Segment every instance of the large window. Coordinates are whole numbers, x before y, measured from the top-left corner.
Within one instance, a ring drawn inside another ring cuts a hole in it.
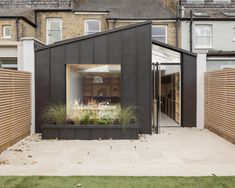
[[[211,48],[212,46],[212,26],[210,25],[196,25],[195,28],[195,47],[198,48]]]
[[[107,113],[111,113],[119,106],[121,98],[121,89],[120,85],[121,85],[120,81],[121,69],[120,65],[91,65],[82,64],[78,65],[67,65],[67,98],[68,116],[72,117],[76,114],[83,114],[78,112],[84,112],[88,111],[96,114],[96,116],[101,116]]]
[[[6,38],[11,38],[11,26],[9,25],[5,25],[2,27],[3,31],[2,29],[3,36],[1,37]]]
[[[83,34],[87,35],[96,33],[101,31],[101,25],[100,20],[85,20],[85,33]]]
[[[9,59],[0,59],[0,68],[8,69],[17,70],[17,59],[15,58],[11,58]]]
[[[155,40],[162,42],[167,43],[167,27],[165,26],[152,26],[152,38]]]
[[[46,38],[47,44],[51,44],[58,41],[62,40],[62,20],[59,18],[47,18],[46,29]]]

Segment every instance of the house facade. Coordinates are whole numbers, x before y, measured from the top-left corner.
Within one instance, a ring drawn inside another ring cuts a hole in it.
[[[186,49],[198,54],[205,59],[206,71],[212,71],[235,67],[235,55],[234,51],[235,47],[235,1],[233,0],[208,1],[208,0],[195,1],[189,0],[191,1],[182,1],[181,4],[181,15],[182,17],[181,22],[182,36],[181,40],[182,48]]]
[[[144,1],[137,1],[132,0],[124,1],[96,1],[98,0],[80,1],[53,0],[47,1],[24,1],[14,0],[10,2],[4,1],[0,3],[0,52],[11,50],[15,53],[4,57],[4,55],[0,56],[2,67],[15,69],[20,66],[21,62],[20,58],[18,41],[25,37],[31,37],[36,39],[45,44],[51,44],[59,41],[103,31],[149,20],[153,20],[153,26],[152,30],[153,38],[162,42],[175,46],[180,46],[180,32],[179,23],[177,20],[177,16],[178,12],[177,5],[174,1],[154,1],[150,0]]]

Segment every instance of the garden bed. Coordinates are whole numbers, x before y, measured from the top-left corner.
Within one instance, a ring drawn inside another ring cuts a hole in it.
[[[41,126],[42,134],[42,139],[54,139],[81,140],[85,140],[104,139],[138,139],[138,126],[134,124],[128,125],[124,128],[123,126],[119,125],[56,125],[50,124],[52,125],[43,125]]]

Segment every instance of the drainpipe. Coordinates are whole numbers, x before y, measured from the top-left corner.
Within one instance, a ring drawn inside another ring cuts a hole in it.
[[[16,40],[19,41],[19,18],[17,18],[16,23]]]
[[[176,9],[176,47],[179,47],[179,16],[180,18],[179,12],[180,8],[179,10],[179,2],[177,2]]]
[[[193,50],[193,43],[192,45],[193,40],[192,42],[193,36],[192,30],[193,22],[193,13],[191,9],[190,12],[190,52],[194,51]]]
[[[113,30],[116,26],[116,23],[117,21],[118,20],[114,19],[113,24]]]
[[[108,19],[106,19],[107,28],[109,31],[109,23]]]

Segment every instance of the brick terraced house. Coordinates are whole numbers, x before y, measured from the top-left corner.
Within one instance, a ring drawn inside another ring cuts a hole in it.
[[[51,44],[58,41],[94,33],[149,20],[153,21],[152,33],[152,37],[157,40],[175,46],[180,46],[179,22],[177,18],[179,10],[177,5],[174,1],[152,0],[122,0],[118,1],[110,0],[79,0],[75,1],[67,0],[38,0],[40,1],[30,0],[21,1],[19,0],[13,0],[9,1],[4,1],[0,2],[0,63],[1,67],[16,69],[20,67],[22,61],[20,45],[21,38],[31,37],[36,39],[45,44]]]

